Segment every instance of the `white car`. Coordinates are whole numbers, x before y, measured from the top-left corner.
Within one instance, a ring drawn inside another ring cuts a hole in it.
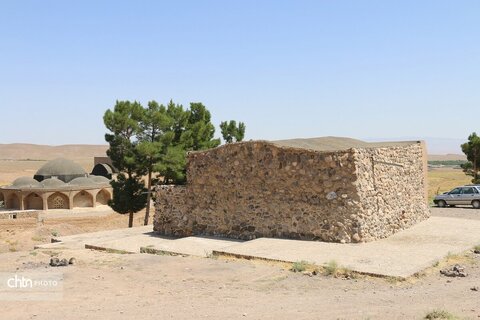
[[[476,209],[480,209],[480,185],[467,185],[458,187],[448,192],[436,196],[433,201],[438,207],[442,207],[460,205],[472,205]]]

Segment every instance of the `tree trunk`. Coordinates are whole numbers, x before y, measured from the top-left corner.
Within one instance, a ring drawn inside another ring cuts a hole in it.
[[[147,203],[145,216],[144,221],[144,225],[148,225],[149,219],[150,210],[151,192],[151,179],[152,173],[150,170],[148,173],[147,190],[148,194],[147,195]]]
[[[473,165],[473,173],[474,179],[473,183],[478,183],[477,179],[478,175],[477,160],[478,162],[476,150],[473,151],[475,151]]]
[[[129,228],[132,228],[133,226],[133,222],[134,214],[135,213],[131,212],[129,214]]]

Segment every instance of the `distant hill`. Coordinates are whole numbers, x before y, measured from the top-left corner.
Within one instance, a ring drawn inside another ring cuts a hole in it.
[[[15,143],[13,144],[0,144],[0,160],[24,160],[28,159],[33,160],[49,160],[61,157],[73,160],[80,159],[92,158],[95,156],[105,156],[109,145],[67,145],[53,146],[45,145],[27,144]]]
[[[466,139],[450,138],[427,137],[409,136],[408,137],[372,138],[362,139],[369,142],[396,141],[403,141],[422,140],[426,142],[426,145],[428,154],[439,155],[461,155],[462,151],[460,145],[466,142]]]
[[[56,146],[14,143],[16,144],[0,144],[0,160],[49,160],[61,157],[73,160],[78,159],[90,159],[96,156],[105,156],[109,145],[64,145]],[[435,154],[428,154],[428,160],[435,161],[466,160],[466,156],[462,154],[447,154],[443,155]]]

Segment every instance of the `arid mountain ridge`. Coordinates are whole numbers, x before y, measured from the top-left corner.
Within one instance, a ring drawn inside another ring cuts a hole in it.
[[[61,157],[69,159],[81,159],[92,158],[95,156],[105,156],[109,145],[70,144],[57,146],[17,143],[12,144],[0,144],[0,160],[49,160]],[[444,154],[446,155],[429,154],[427,159],[440,161],[453,160],[466,160],[465,155],[461,154]]]
[[[49,160],[61,157],[74,160],[75,159],[93,158],[95,156],[106,156],[106,150],[108,149],[108,145],[85,145],[81,144],[63,145],[55,146],[19,143],[15,143],[11,144],[0,144],[0,160]]]

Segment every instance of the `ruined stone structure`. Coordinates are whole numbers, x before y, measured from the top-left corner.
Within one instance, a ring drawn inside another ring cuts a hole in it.
[[[33,178],[29,177],[21,177],[16,179],[11,185],[0,188],[0,202],[2,202],[5,209],[20,210],[34,210],[69,209],[81,207],[94,207],[107,204],[112,194],[112,189],[110,185],[110,180],[102,176],[88,175],[82,167],[70,160],[59,158],[48,162],[37,171]]]
[[[426,152],[424,143],[419,141],[407,142],[371,143],[345,138],[326,137],[322,138],[276,141],[253,141],[229,144],[205,151],[189,153],[187,168],[187,186],[158,186],[154,230],[161,234],[178,236],[201,235],[212,235],[244,239],[251,239],[259,237],[275,237],[336,242],[364,242],[386,237],[426,219],[429,215],[426,187]]]

